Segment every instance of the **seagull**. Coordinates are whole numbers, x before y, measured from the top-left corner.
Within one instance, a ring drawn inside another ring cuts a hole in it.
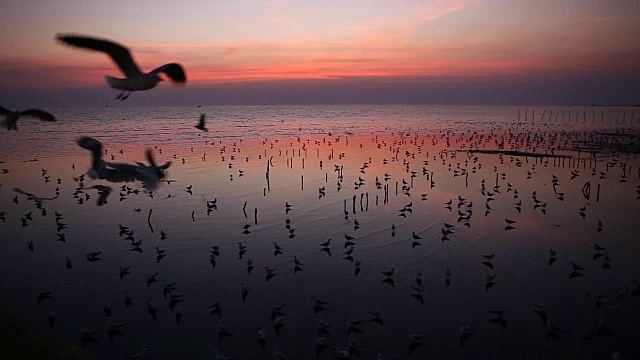
[[[333,356],[334,359],[348,359],[350,354],[348,348],[346,349],[342,349],[342,350],[335,347],[334,346],[333,351],[334,351]]]
[[[500,317],[504,316],[504,315],[506,312],[508,307],[505,304],[501,309],[491,310],[487,311],[490,313]]]
[[[86,255],[87,260],[91,262],[102,260],[99,256],[102,252],[103,251],[99,251],[97,252],[91,252]]]
[[[473,330],[472,326],[468,326],[463,323],[465,322],[462,322],[459,330],[460,336],[460,344],[461,348],[465,346],[464,345],[469,339],[473,334]]]
[[[219,342],[226,337],[232,337],[235,335],[231,332],[235,329],[233,328],[229,328],[223,325],[219,319],[218,322],[218,338]]]
[[[206,120],[206,115],[205,113],[201,113],[200,115],[199,122],[198,124],[194,126],[195,128],[203,131],[208,132],[208,130],[205,126]]]
[[[147,278],[147,287],[148,287],[154,283],[158,281],[157,278],[158,272],[153,273],[155,274],[146,274]]]
[[[97,333],[96,331],[90,330],[85,327],[84,324],[81,324],[81,331],[80,329],[81,335],[81,344],[84,346],[89,343],[98,343],[98,341],[96,337]]]
[[[248,260],[247,258],[247,271],[250,275],[253,268],[253,261],[250,257]]]
[[[52,306],[48,311],[48,321],[50,325],[51,328],[53,328],[55,321],[55,312]]]
[[[382,274],[389,278],[393,276],[395,272],[395,268],[390,269],[392,270],[381,272]]]
[[[126,275],[130,274],[130,266],[126,267],[121,266],[119,267],[119,271],[120,279],[122,280]]]
[[[156,320],[156,316],[157,312],[155,302],[152,300],[148,300],[147,303],[147,310],[154,320]]]
[[[215,360],[231,360],[234,358],[226,356],[221,354],[218,350],[215,350],[214,352],[215,356]]]
[[[242,283],[241,286],[241,291],[242,301],[245,302],[246,300],[246,298],[250,289],[249,285],[244,283]]]
[[[162,78],[158,75],[163,72],[170,78],[173,83],[180,85],[186,83],[186,75],[182,65],[175,63],[171,63],[163,65],[147,73],[143,73],[138,67],[134,61],[130,52],[126,47],[108,40],[85,36],[69,34],[57,34],[57,40],[68,45],[86,49],[105,53],[110,56],[117,66],[126,77],[124,78],[118,78],[106,76],[107,83],[111,87],[122,91],[116,99],[121,100],[126,100],[133,91],[140,91],[153,89]]]
[[[126,291],[125,294],[125,306],[128,307],[132,307],[133,305],[133,298],[131,296],[130,297]]]
[[[274,359],[279,360],[289,360],[293,359],[292,357],[285,353],[274,348],[273,351],[273,355]]]
[[[266,332],[264,327],[260,326],[256,327],[257,337],[258,342],[262,348],[262,350],[266,350]]]
[[[40,305],[43,300],[51,300],[52,298],[52,292],[50,291],[46,291],[48,292],[40,292],[37,298],[38,304]]]
[[[410,331],[409,334],[410,344],[409,349],[409,353],[412,353],[419,348],[425,344],[421,341],[423,341],[427,335],[423,334],[419,334],[412,331]]]
[[[324,301],[317,298],[315,298],[315,303],[313,308],[313,312],[316,313],[323,311],[327,311],[329,309],[324,305],[329,305],[329,303]]]
[[[210,311],[210,315],[216,315],[221,316],[221,312],[220,301],[217,301],[217,302],[210,306],[209,307]]]
[[[53,115],[43,110],[34,108],[21,111],[12,111],[0,106],[0,115],[5,116],[5,120],[0,123],[0,125],[8,130],[17,130],[17,120],[21,117],[26,117],[28,116],[37,118],[37,119],[49,122],[56,122],[57,120]]]
[[[276,270],[275,268],[264,267],[266,274],[266,280],[267,282],[276,275],[277,275]]]
[[[327,340],[329,339],[325,336],[323,336],[317,335],[316,339],[315,340],[315,348],[316,358],[318,358],[321,352],[325,350],[328,345]]]
[[[76,141],[79,146],[91,152],[92,164],[88,174],[91,179],[102,179],[111,182],[120,182],[141,181],[143,185],[148,191],[156,190],[158,183],[167,175],[163,172],[172,164],[168,162],[163,165],[157,165],[150,149],[146,151],[146,158],[150,165],[137,162],[135,165],[131,164],[107,162],[103,160],[103,145],[96,139],[89,137],[81,137]]]

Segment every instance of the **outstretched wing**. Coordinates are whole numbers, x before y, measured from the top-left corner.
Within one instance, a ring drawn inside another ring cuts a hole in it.
[[[169,63],[154,69],[151,73],[159,74],[160,73],[165,73],[171,80],[174,83],[182,85],[182,84],[186,83],[187,79],[186,78],[186,74],[183,68],[180,64],[174,63]]]
[[[153,154],[151,149],[147,149],[145,153],[147,160],[152,167],[157,167]],[[143,165],[145,164],[142,164],[138,163],[138,164]]]
[[[31,116],[39,119],[45,121],[54,122],[58,120],[50,113],[39,109],[29,109],[21,112],[19,116]]]
[[[134,61],[129,50],[125,47],[112,41],[84,36],[74,35],[66,35],[60,34],[56,36],[58,40],[66,44],[73,46],[101,52],[105,53],[110,56],[119,69],[128,77],[140,76],[141,72]]]
[[[0,115],[5,116],[10,114],[11,112],[11,111],[1,106],[0,107]]]
[[[27,196],[28,196],[30,197],[35,196],[31,193],[26,192],[19,188],[13,188],[13,190],[17,193]]]
[[[78,138],[76,142],[81,147],[88,150],[100,153],[102,150],[102,144],[97,140],[95,138],[83,136],[83,137]]]
[[[166,170],[171,165],[171,161],[168,162],[162,165],[158,166],[153,156],[151,149],[148,149],[146,152],[147,161],[148,161],[150,165],[156,172],[160,178],[164,177],[164,170]]]

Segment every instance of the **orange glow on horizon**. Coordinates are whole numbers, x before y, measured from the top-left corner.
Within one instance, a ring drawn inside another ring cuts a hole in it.
[[[508,80],[513,76],[522,75],[542,70],[562,70],[562,64],[530,61],[428,61],[394,59],[388,56],[380,56],[378,60],[359,60],[348,55],[343,56],[337,55],[332,57],[312,59],[292,63],[286,62],[260,65],[254,64],[241,65],[235,64],[212,65],[184,62],[189,84],[202,85],[274,80],[324,80],[329,81],[350,78],[393,78],[404,83],[438,81],[445,79],[450,82],[471,81],[475,78],[486,77],[495,77],[495,81]],[[14,68],[18,72],[23,71],[32,75],[19,79],[6,79],[7,84],[20,87],[36,87],[45,88],[49,86],[68,88],[101,85],[105,83],[104,76],[123,77],[123,75],[107,56],[76,57],[68,59],[56,58],[49,60],[16,59],[5,63],[5,67]],[[146,53],[137,57],[141,64],[155,64],[141,68],[144,71],[149,71],[167,61],[164,55]],[[580,63],[574,63],[574,69],[586,71],[598,68],[598,63],[592,63],[586,58]]]
[[[347,0],[320,6],[311,1],[258,3],[264,12],[246,12],[238,3],[214,15],[220,17],[217,22],[191,21],[189,16],[217,8],[216,4],[202,4],[191,9],[174,8],[177,23],[170,25],[155,21],[156,16],[137,18],[134,26],[146,31],[123,31],[105,18],[110,9],[91,8],[89,19],[74,25],[79,33],[113,40],[128,47],[143,71],[149,71],[165,63],[178,62],[186,68],[189,83],[198,85],[277,80],[340,80],[358,78],[370,78],[422,82],[439,81],[460,82],[493,77],[495,81],[509,81],[518,76],[522,78],[538,73],[577,72],[640,73],[640,47],[627,27],[634,19],[621,9],[597,9],[589,4],[573,5],[567,9],[551,9],[547,6],[525,3],[508,7],[490,0],[433,0],[419,1]],[[3,85],[12,87],[63,88],[104,85],[104,75],[123,76],[106,55],[62,45],[54,39],[56,32],[65,32],[65,13],[53,18],[54,26],[31,19],[31,30],[17,42],[8,35],[0,35],[0,41],[9,44],[9,51],[0,56],[0,66],[4,71]]]

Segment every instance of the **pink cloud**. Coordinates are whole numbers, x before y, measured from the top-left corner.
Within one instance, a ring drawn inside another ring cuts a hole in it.
[[[435,20],[444,16],[450,13],[462,10],[474,3],[479,3],[479,0],[436,0],[417,5],[417,17],[418,21],[423,22]]]

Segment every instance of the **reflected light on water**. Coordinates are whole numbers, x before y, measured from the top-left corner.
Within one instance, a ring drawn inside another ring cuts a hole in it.
[[[314,357],[319,320],[333,324],[327,346],[318,358],[332,358],[332,348],[347,349],[350,336],[357,339],[360,358],[423,358],[429,356],[437,358],[608,358],[616,351],[633,358],[640,314],[633,293],[638,274],[637,259],[638,162],[635,154],[598,153],[595,162],[586,151],[578,155],[574,142],[609,130],[637,131],[637,123],[579,122],[517,123],[517,107],[353,107],[286,107],[60,110],[59,124],[19,124],[19,132],[2,134],[5,174],[0,175],[0,212],[4,210],[6,222],[0,222],[2,279],[8,292],[2,300],[46,328],[49,308],[55,308],[56,320],[53,330],[78,345],[80,324],[98,331],[99,342],[86,347],[101,358],[118,358],[142,348],[157,348],[153,358],[210,358],[216,351],[237,358],[270,358],[273,347],[301,359]],[[105,183],[115,188],[106,205],[96,207],[97,193],[79,191],[75,180],[90,167],[89,152],[74,144],[79,135],[94,136],[105,144],[106,161],[143,162],[145,149],[153,148],[158,163],[172,161],[167,178],[177,182],[163,183],[151,196],[136,183],[112,184],[85,178],[84,187]],[[566,155],[572,158],[514,156],[463,151],[474,148],[501,149]],[[123,337],[108,341],[104,305],[111,306],[112,321],[126,323]],[[25,197],[10,190],[15,186],[41,197],[54,196],[57,188],[61,197],[44,203],[45,216]],[[602,318],[616,336],[583,340],[584,335],[596,329]],[[193,128],[201,111],[209,114],[209,134]],[[496,317],[487,311],[507,307],[505,328],[489,320]],[[473,336],[460,348],[460,323],[473,326]],[[547,302],[546,313],[554,322],[542,323],[533,306]],[[410,332],[427,334],[423,346],[411,347]],[[581,278],[570,279],[571,261],[585,268]],[[266,354],[256,339],[257,326],[265,327]],[[272,318],[272,305],[287,304],[280,315],[283,326]],[[562,329],[561,340],[546,339],[551,324]],[[181,319],[176,321],[177,307],[170,308],[171,295],[180,295]],[[218,338],[219,324],[232,328],[233,337]],[[314,297],[329,303],[326,311],[314,311]],[[35,301],[39,292],[52,291],[52,300]],[[102,261],[87,262],[87,253],[99,251]],[[119,279],[119,266],[131,266],[131,274]],[[380,308],[383,324],[367,321]],[[607,299],[606,306],[594,306],[598,292]],[[395,267],[392,285],[381,273]],[[220,301],[221,315],[210,315],[214,302]],[[356,330],[348,326],[348,320],[366,320]],[[156,304],[156,320],[148,312],[148,300]],[[422,290],[415,289],[417,271],[422,271]],[[353,237],[353,253],[349,256],[345,237]],[[120,231],[119,224],[131,230],[133,241]],[[275,269],[275,276],[266,281],[265,267]],[[582,190],[587,181],[592,187],[588,200]],[[487,290],[487,275],[495,275],[495,284]],[[133,298],[133,307],[124,306],[125,293]],[[330,254],[319,245],[331,238]],[[176,283],[165,299],[163,289],[171,282]],[[585,110],[550,108],[582,115]],[[148,276],[157,273],[158,282],[148,285]],[[557,260],[549,266],[550,249],[555,251]],[[73,270],[65,269],[65,256],[72,260]],[[295,272],[294,256],[305,263]],[[494,254],[489,267],[482,255]],[[212,246],[219,246],[219,255],[211,256]],[[450,285],[444,284],[447,268],[450,272]],[[160,260],[156,247],[167,252]],[[414,247],[413,232],[421,238]],[[255,266],[249,274],[247,259]],[[509,231],[505,218],[514,221]],[[247,248],[241,255],[238,242]],[[607,251],[595,251],[596,243]],[[278,255],[274,241],[283,249]]]

